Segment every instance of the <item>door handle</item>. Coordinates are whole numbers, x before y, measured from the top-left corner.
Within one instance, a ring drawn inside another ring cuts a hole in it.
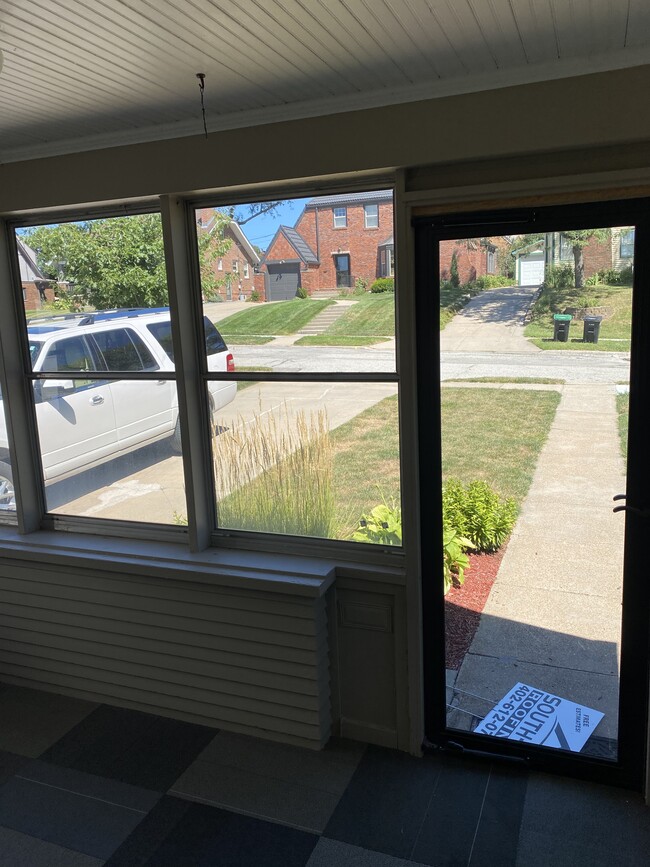
[[[168,381],[166,380],[158,380],[156,384],[160,386],[165,384]]]
[[[100,405],[104,403],[104,397],[101,395],[96,395],[92,397],[91,396],[90,401],[89,401],[91,405]]]

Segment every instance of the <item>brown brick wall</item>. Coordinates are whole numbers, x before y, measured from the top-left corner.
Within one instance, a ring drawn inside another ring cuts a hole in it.
[[[440,241],[440,275],[442,280],[450,280],[450,269],[453,252],[457,253],[458,271],[460,283],[466,283],[480,276],[484,276],[487,272],[487,249],[483,246],[479,246],[475,249],[468,249],[465,243],[454,240]]]
[[[212,270],[217,280],[222,281],[217,293],[226,301],[228,293],[225,281],[227,275],[231,275],[230,282],[232,299],[236,301],[241,293],[248,298],[255,287],[255,278],[253,261],[232,232],[227,226],[224,233],[226,238],[231,242],[228,251],[221,257],[212,263]],[[206,226],[214,215],[214,211],[208,208],[197,211],[197,222],[200,217]],[[248,263],[248,278],[244,274],[244,263]],[[239,273],[233,272],[233,265],[236,261]],[[199,226],[198,231],[203,231]]]
[[[22,285],[24,302],[26,310],[37,310],[42,307],[41,296],[36,282],[32,281],[23,281]],[[54,300],[55,290],[48,285],[45,288],[45,298],[48,303]]]

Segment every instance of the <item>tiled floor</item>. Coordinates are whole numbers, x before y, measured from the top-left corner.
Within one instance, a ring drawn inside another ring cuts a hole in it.
[[[450,758],[415,758],[393,751],[340,741],[317,753],[141,713],[10,686],[0,686],[0,865],[19,867],[220,867],[403,867],[408,865],[530,867],[583,863],[595,867],[650,866],[650,813],[639,795],[487,763]]]

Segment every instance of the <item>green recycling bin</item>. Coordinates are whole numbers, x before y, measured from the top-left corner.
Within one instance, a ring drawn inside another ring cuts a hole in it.
[[[583,322],[583,342],[588,343],[598,343],[599,338],[600,326],[603,316],[585,316]]]
[[[554,330],[553,341],[568,342],[569,336],[569,329],[572,318],[571,314],[554,314]]]

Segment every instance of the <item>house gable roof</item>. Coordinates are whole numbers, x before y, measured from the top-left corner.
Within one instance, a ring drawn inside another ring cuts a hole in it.
[[[32,282],[38,280],[48,280],[38,266],[36,253],[18,237],[16,238],[18,254],[21,281],[28,282]]]
[[[296,252],[299,258],[306,264],[319,264],[319,260],[308,243],[296,229],[288,226],[280,226],[268,247],[267,253],[262,260],[262,262],[274,261],[274,259],[269,257],[269,253],[272,252],[274,246],[279,236],[283,235]]]

